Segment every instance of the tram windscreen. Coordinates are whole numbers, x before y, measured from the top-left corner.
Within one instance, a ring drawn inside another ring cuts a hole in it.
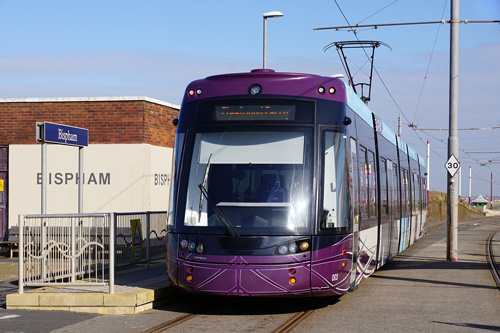
[[[184,225],[202,228],[211,233],[226,233],[231,229],[242,235],[294,235],[308,232],[310,228],[311,196],[312,186],[310,165],[311,145],[312,140],[309,134],[302,132],[285,132],[231,131],[224,132],[198,133],[195,140],[188,184]]]
[[[295,115],[296,105],[215,105],[215,120],[220,121],[291,121],[295,120]]]

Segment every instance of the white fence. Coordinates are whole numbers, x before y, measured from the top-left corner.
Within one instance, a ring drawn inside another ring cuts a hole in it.
[[[109,285],[109,293],[114,293],[114,275],[115,267],[165,257],[165,244],[167,212],[145,212],[140,213],[80,214],[28,215],[19,217],[19,293],[23,293],[24,286],[85,285]]]
[[[31,286],[79,284],[109,285],[111,294],[114,284],[114,256],[109,254],[114,252],[114,225],[111,214],[87,214],[53,215],[46,214],[42,215],[28,215],[19,217],[19,293],[23,293],[23,286]],[[109,279],[105,279],[106,267],[109,267]]]

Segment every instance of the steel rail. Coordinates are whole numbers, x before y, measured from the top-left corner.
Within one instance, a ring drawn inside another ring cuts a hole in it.
[[[157,333],[162,332],[170,328],[180,324],[193,318],[197,316],[197,314],[188,314],[190,313],[179,316],[173,319],[160,324],[144,331],[141,333]]]
[[[500,273],[499,275],[500,268],[496,262],[493,252],[492,243],[493,239],[497,232],[499,232],[500,230],[497,230],[490,235],[487,241],[486,248],[487,256],[489,264],[489,266],[496,284],[499,289],[500,289]]]
[[[298,313],[294,315],[283,324],[275,330],[271,332],[274,333],[284,333],[289,332],[307,317],[315,310],[306,310],[308,311],[303,311]]]
[[[188,313],[162,323],[141,332],[144,333],[158,333],[163,332],[171,328],[187,321],[199,315],[197,314]],[[276,329],[271,332],[274,333],[285,333],[289,332],[294,328],[301,322],[316,310],[307,310],[295,314],[286,321]]]

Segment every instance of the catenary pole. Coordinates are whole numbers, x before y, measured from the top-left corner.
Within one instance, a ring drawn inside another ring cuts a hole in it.
[[[458,80],[459,76],[458,65],[459,51],[458,47],[459,43],[459,0],[451,0],[450,40],[450,67],[449,90],[449,127],[448,150],[448,158],[455,156],[458,160]],[[454,262],[458,260],[458,195],[456,187],[457,179],[457,173],[452,176],[448,172],[447,196],[448,200],[447,215],[447,260]]]
[[[427,142],[427,179],[426,183],[427,197],[427,216],[430,216],[430,209],[429,205],[430,199],[430,143],[428,139]]]
[[[472,176],[471,169],[471,165],[469,168],[469,205],[471,205],[471,174]]]

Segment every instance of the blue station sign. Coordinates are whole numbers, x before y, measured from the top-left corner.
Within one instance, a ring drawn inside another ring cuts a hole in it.
[[[44,126],[43,137],[44,142],[60,144],[75,146],[84,147],[88,146],[88,129],[47,122],[44,122]]]

